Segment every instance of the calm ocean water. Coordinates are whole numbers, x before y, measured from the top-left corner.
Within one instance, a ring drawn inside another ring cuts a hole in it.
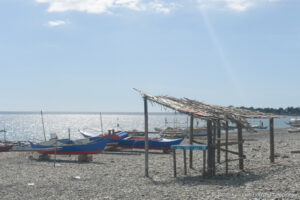
[[[78,130],[86,127],[100,129],[100,114],[78,113],[77,114],[71,113],[44,113],[44,120],[47,139],[49,138],[51,133],[56,133],[59,138],[68,138],[68,128],[71,128],[71,138],[74,139],[82,138]],[[0,130],[5,128],[7,131],[7,140],[34,140],[32,141],[44,140],[41,117],[40,113],[0,113]],[[119,130],[144,130],[144,117],[143,113],[104,113],[102,116],[104,130],[115,128],[116,129],[119,124]],[[189,122],[187,123],[188,117],[185,115],[170,113],[164,114],[157,113],[149,115],[149,130],[153,131],[155,127],[164,128],[167,126],[174,127],[187,127]],[[275,128],[285,128],[289,126],[285,123],[292,117],[283,117],[279,119],[275,119]],[[195,120],[195,126],[203,126],[206,122],[199,120]],[[249,120],[249,123],[256,124],[261,120],[255,119],[257,120]],[[268,125],[268,120],[262,120],[264,125]],[[0,138],[2,141],[3,135],[1,132]]]

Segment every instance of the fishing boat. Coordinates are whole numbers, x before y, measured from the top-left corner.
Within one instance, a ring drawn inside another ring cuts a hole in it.
[[[105,135],[100,129],[90,128],[85,128],[77,130],[86,138],[95,137],[97,137]]]
[[[2,145],[0,145],[0,152],[6,152],[10,151],[10,149],[14,146],[11,144],[8,145],[6,144]]]
[[[6,142],[6,130],[4,129],[2,130],[0,130],[0,133],[4,133],[4,140],[3,144],[1,141],[0,146],[0,152],[6,152],[10,151],[13,146],[13,144],[10,144]]]
[[[256,129],[267,129],[268,127],[269,126],[264,126],[263,122],[261,121],[257,124],[251,125],[251,128]]]
[[[128,148],[134,148],[141,149],[145,148],[145,138],[141,136],[129,136],[127,132],[123,131],[124,132],[119,132],[112,135],[107,135],[96,137],[87,137],[87,134],[80,132],[83,136],[88,138],[93,141],[100,137],[108,138],[109,136],[110,143],[114,143],[115,145],[114,144],[115,147]],[[177,145],[181,143],[182,142],[184,138],[176,139],[155,138],[149,138],[149,149],[162,150],[169,150],[171,149],[171,145]]]
[[[162,150],[169,150],[171,149],[171,145],[177,145],[181,143],[182,142],[184,138],[176,139],[155,138],[149,138],[149,149]],[[131,136],[124,139],[118,140],[118,147],[127,148],[138,148],[142,149],[145,148],[145,138],[141,136]]]
[[[298,127],[294,127],[287,130],[289,131],[287,132],[292,133],[300,133],[300,128]]]
[[[291,118],[288,123],[290,126],[295,127],[300,127],[300,118]]]
[[[68,155],[72,155],[93,154],[97,154],[102,153],[106,145],[109,141],[109,139],[103,138],[98,138],[94,140],[83,139],[77,140],[64,139],[56,140],[51,140],[36,144],[30,142],[30,145],[32,149],[38,149],[37,152],[41,154],[49,154]]]

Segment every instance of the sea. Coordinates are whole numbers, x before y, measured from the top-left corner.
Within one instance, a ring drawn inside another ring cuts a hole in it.
[[[79,130],[87,128],[101,130],[101,126],[105,132],[111,129],[129,131],[133,130],[144,131],[144,113],[100,113],[75,113],[68,113],[46,112],[43,115],[46,138],[50,138],[50,133],[55,133],[60,138],[68,138],[68,128],[70,131],[71,139],[78,139],[82,138]],[[41,112],[0,112],[0,130],[6,129],[6,140],[11,141],[40,141],[44,140],[44,135]],[[149,113],[149,131],[154,131],[155,128],[163,129],[167,127],[180,128],[187,128],[189,125],[189,118],[187,115],[171,112],[173,113]],[[289,116],[282,116],[281,118],[275,119],[274,124],[275,128],[286,128],[290,126],[286,123],[293,117]],[[259,124],[261,120],[265,126],[269,125],[268,119],[250,119],[249,122],[254,125]],[[194,124],[195,128],[205,126],[206,122],[202,120],[195,119]],[[4,133],[0,131],[0,140],[4,139]]]

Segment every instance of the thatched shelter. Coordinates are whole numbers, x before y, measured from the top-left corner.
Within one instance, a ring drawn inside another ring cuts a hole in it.
[[[189,138],[190,144],[194,144],[193,135],[193,122],[195,117],[207,121],[207,133],[208,157],[207,155],[208,175],[210,176],[215,174],[215,150],[218,154],[217,158],[219,163],[220,157],[220,150],[230,153],[237,154],[239,157],[239,167],[242,171],[244,168],[243,159],[244,161],[243,149],[243,141],[242,132],[243,128],[250,130],[253,129],[247,120],[248,119],[260,118],[258,119],[266,118],[270,120],[270,161],[274,163],[274,118],[278,118],[278,116],[255,111],[251,111],[244,109],[237,109],[239,108],[221,106],[204,104],[204,103],[186,98],[178,98],[167,96],[153,96],[145,93],[135,88],[144,99],[145,125],[145,175],[148,176],[148,109],[147,102],[149,101],[174,110],[181,113],[191,116],[190,125],[190,133]],[[229,122],[236,124],[238,126],[234,127],[238,130],[238,135],[237,142],[232,144],[238,144],[238,152],[228,151],[228,134]],[[227,134],[226,149],[221,149],[221,144],[219,139],[221,131],[221,127],[225,129]],[[192,167],[193,156],[193,152],[190,150],[190,167]],[[226,156],[226,167],[228,164]],[[225,171],[227,172],[227,166]]]

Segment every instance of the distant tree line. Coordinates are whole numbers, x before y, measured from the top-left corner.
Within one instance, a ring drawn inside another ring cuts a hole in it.
[[[259,111],[265,113],[270,113],[280,115],[300,115],[300,107],[293,107],[281,108],[281,107],[277,109],[275,108],[262,108],[246,107],[243,106],[238,108],[245,109],[253,111]]]

